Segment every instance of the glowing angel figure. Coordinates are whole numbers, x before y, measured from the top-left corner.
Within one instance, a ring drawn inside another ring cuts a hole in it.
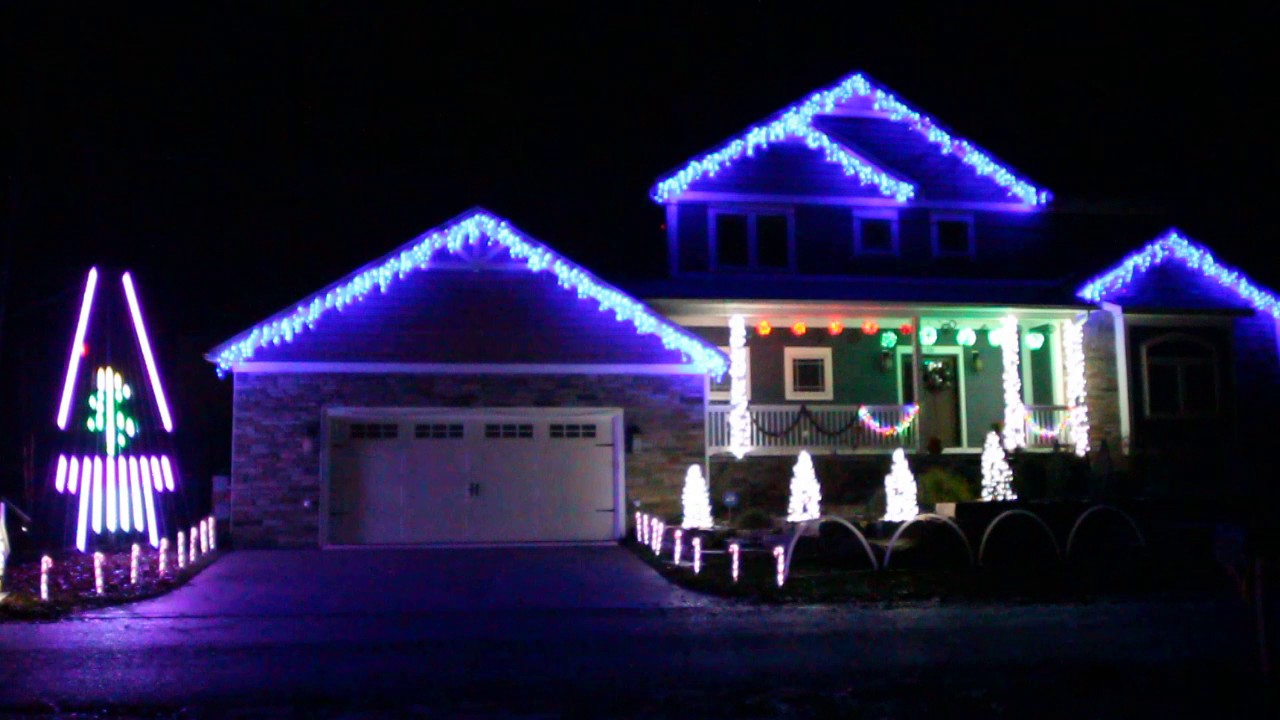
[[[90,393],[85,405],[85,419],[72,422],[74,394],[82,358],[89,356],[86,338],[99,278],[96,267],[88,275],[67,366],[56,423],[62,433],[88,432],[98,450],[87,454],[59,454],[53,472],[56,491],[76,497],[78,506],[75,546],[84,553],[87,549],[89,533],[145,533],[152,547],[160,546],[160,504],[157,494],[176,491],[176,464],[167,453],[136,452],[136,445],[147,445],[147,427],[136,418],[132,409],[140,399],[140,393],[117,368],[105,363],[89,373]],[[146,372],[149,392],[141,394],[153,401],[164,433],[173,433],[173,424],[131,276],[126,272],[120,278],[131,320],[131,325]]]

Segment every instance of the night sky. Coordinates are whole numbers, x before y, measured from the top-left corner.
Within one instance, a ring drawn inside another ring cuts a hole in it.
[[[21,498],[20,440],[34,432],[41,473],[83,276],[89,265],[133,269],[145,299],[159,359],[167,374],[186,465],[199,477],[227,469],[231,381],[219,381],[201,355],[213,345],[474,204],[483,205],[609,279],[665,267],[662,213],[646,196],[653,179],[805,94],[859,68],[1063,199],[1113,202],[1166,213],[1183,229],[1264,283],[1280,288],[1280,265],[1268,260],[1280,223],[1270,207],[1280,176],[1273,110],[1276,12],[1222,7],[1192,13],[1169,4],[1117,12],[1115,3],[996,10],[983,3],[948,3],[941,12],[897,2],[873,11],[858,3],[599,3],[555,10],[467,2],[412,13],[368,12],[361,3],[287,4],[266,12],[249,4],[215,4],[205,12],[67,5],[60,11],[0,9],[0,111],[3,117],[4,221],[0,229],[0,491]]]

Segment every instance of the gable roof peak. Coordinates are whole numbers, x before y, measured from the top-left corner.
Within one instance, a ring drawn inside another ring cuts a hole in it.
[[[505,219],[477,205],[329,285],[215,347],[205,357],[216,365],[220,375],[253,357],[258,349],[293,341],[294,337],[316,327],[326,315],[358,302],[375,289],[384,293],[408,275],[431,268],[432,258],[439,251],[455,254],[480,242],[500,245],[514,261],[522,262],[530,273],[553,273],[560,288],[596,302],[601,311],[612,311],[617,321],[631,323],[639,335],[655,334],[665,347],[681,352],[692,365],[719,378],[727,369],[727,358],[719,349],[669,321],[634,298],[514,227]]]
[[[816,127],[813,120],[818,116],[832,113],[856,97],[868,100],[874,111],[882,114],[890,121],[904,125],[921,136],[942,154],[954,156],[979,176],[988,178],[1014,199],[1031,206],[1046,205],[1053,194],[1019,177],[1013,170],[967,140],[951,134],[941,123],[911,107],[859,70],[824,89],[818,90],[770,116],[714,150],[692,159],[682,168],[658,180],[650,191],[656,203],[677,199],[697,180],[714,175],[745,157],[752,157],[775,141],[798,140],[814,151],[821,151],[827,161],[841,166],[847,176],[856,177],[862,185],[872,185],[884,196],[904,203],[916,195],[916,185],[879,166]]]

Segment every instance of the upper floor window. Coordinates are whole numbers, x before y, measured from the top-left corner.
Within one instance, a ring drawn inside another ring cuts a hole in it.
[[[934,256],[973,256],[975,251],[974,246],[974,221],[971,214],[938,213],[931,216],[931,237]]]
[[[834,399],[833,380],[832,349],[828,347],[785,347],[784,352],[784,365],[785,399],[790,400],[830,400]]]
[[[1210,417],[1218,413],[1218,366],[1217,353],[1213,345],[1199,338],[1179,333],[1171,333],[1151,339],[1141,345],[1145,417],[1173,419]]]
[[[791,213],[763,210],[714,210],[710,212],[710,236],[715,269],[789,270],[793,267],[794,249],[794,225]]]
[[[895,210],[874,210],[860,209],[854,211],[854,249],[856,255],[897,255],[899,243],[898,234],[898,216]]]

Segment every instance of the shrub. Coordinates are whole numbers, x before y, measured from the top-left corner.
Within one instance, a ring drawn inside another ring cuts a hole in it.
[[[736,525],[739,529],[750,530],[766,529],[772,527],[772,520],[768,513],[758,508],[751,508],[741,513],[737,519]]]
[[[975,499],[976,494],[968,479],[959,473],[944,467],[934,467],[925,471],[920,477],[920,504],[931,506],[942,503],[966,502]]]

